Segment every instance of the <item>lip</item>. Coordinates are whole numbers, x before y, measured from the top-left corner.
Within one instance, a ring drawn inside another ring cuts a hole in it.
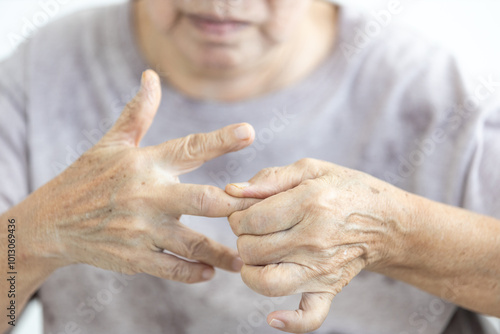
[[[249,26],[250,24],[247,22],[229,19],[221,19],[213,16],[205,15],[199,15],[187,14],[186,16],[189,21],[201,32],[208,35],[221,36],[231,35],[240,31]]]

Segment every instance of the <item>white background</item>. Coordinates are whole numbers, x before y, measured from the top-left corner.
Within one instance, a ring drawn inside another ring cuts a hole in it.
[[[500,20],[498,19],[500,11],[500,0],[401,0],[403,11],[393,19],[411,26],[419,30],[429,38],[444,45],[454,52],[470,74],[471,85],[481,75],[491,75],[499,81],[500,77]],[[46,19],[52,20],[73,11],[92,6],[121,2],[124,0],[57,0],[61,4],[58,9],[48,14],[44,11],[42,3],[46,4],[55,0],[0,0],[0,59],[7,56],[15,46],[14,35],[20,36],[26,27],[28,22],[35,24],[42,23]],[[36,334],[41,333],[41,306],[37,303],[32,303],[26,311],[21,322],[16,327],[14,334]],[[371,10],[386,9],[389,1],[371,0],[343,0],[339,2],[367,7]],[[494,322],[500,334],[500,320],[496,319]]]

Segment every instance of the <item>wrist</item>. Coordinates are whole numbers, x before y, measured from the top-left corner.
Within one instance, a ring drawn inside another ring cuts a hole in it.
[[[367,267],[367,269],[373,271],[384,274],[398,268],[406,268],[411,265],[410,257],[414,255],[415,247],[414,241],[418,233],[417,226],[417,217],[419,217],[420,207],[420,198],[417,196],[395,187],[391,187],[388,197],[386,201],[387,204],[382,214],[384,217],[382,221],[386,228],[385,236],[380,244],[380,249],[379,253],[382,254],[378,261]]]
[[[54,227],[53,214],[50,214],[50,207],[47,207],[47,203],[39,199],[46,197],[37,190],[29,196],[23,201],[8,211],[5,215],[9,219],[13,218],[16,219],[18,239],[18,245],[17,243],[19,257],[22,261],[24,266],[29,266],[34,269],[39,268],[44,272],[50,273],[54,271],[58,268],[68,264],[64,257],[61,247],[61,243],[57,232]]]
[[[4,249],[9,256],[0,267],[5,274],[18,276],[16,297],[21,307],[38,288],[55,270],[61,266],[58,262],[44,256],[36,251],[33,247],[29,233],[25,233],[31,229],[30,221],[27,219],[28,214],[24,207],[20,204],[0,216],[0,221],[5,222],[0,232],[0,236],[3,241]]]

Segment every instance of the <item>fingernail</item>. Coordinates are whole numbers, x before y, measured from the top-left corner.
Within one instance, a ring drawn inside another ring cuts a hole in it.
[[[248,182],[245,182],[241,183],[231,183],[230,185],[240,189],[244,189],[250,186],[250,183]]]
[[[252,136],[252,132],[250,127],[247,125],[244,125],[240,126],[234,130],[234,133],[237,138],[242,140],[247,139],[248,139]]]
[[[234,259],[232,265],[232,269],[235,271],[240,271],[244,263],[243,262],[240,257],[238,257]]]
[[[275,328],[284,328],[285,326],[285,324],[281,321],[276,319],[272,319],[269,324],[271,326]]]
[[[206,280],[210,280],[214,276],[215,272],[213,269],[205,269],[202,273],[202,279]]]

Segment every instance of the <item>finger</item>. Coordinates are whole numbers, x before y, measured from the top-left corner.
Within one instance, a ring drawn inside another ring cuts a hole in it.
[[[144,272],[157,277],[187,283],[195,283],[210,280],[215,274],[214,268],[206,264],[186,261],[177,257],[176,256],[160,252],[154,252],[142,261],[142,269]]]
[[[241,276],[246,285],[258,293],[271,297],[285,296],[299,293],[310,292],[331,292],[336,294],[356,276],[366,265],[366,261],[362,257],[364,250],[360,247],[348,247],[343,250],[334,250],[333,256],[326,258],[322,253],[317,256],[306,254],[301,260],[301,262],[283,262],[261,266],[254,266],[245,264],[241,270]]]
[[[330,309],[334,294],[326,292],[320,293],[303,293],[301,301],[298,310],[290,311],[275,311],[268,315],[267,320],[269,325],[275,328],[286,332],[297,333],[304,333],[316,330],[322,325],[326,318]]]
[[[161,100],[161,87],[160,80],[157,74],[153,70],[148,70],[143,73],[141,81],[141,88],[135,97],[127,105],[114,125],[103,138],[100,142],[109,143],[125,143],[132,146],[139,146],[140,141],[147,132],[155,116]]]
[[[158,236],[155,241],[156,247],[166,250],[179,255],[187,259],[198,261],[216,267],[229,271],[239,272],[243,264],[237,252],[237,251],[218,243],[204,235],[193,230],[179,223],[172,230],[172,227],[165,227],[159,231]]]
[[[302,266],[291,263],[279,263],[277,264],[271,264],[264,266],[258,266],[244,265],[241,269],[241,275],[242,279],[247,286],[259,294],[271,297],[287,296],[303,292],[301,289],[303,283],[307,281],[308,274]]]
[[[168,171],[175,175],[182,175],[199,167],[205,162],[227,153],[237,151],[246,147],[252,143],[255,136],[255,132],[252,126],[246,123],[240,123],[227,126],[221,129],[208,133],[195,134],[169,141],[159,145],[159,150],[162,158],[167,160],[166,167]]]
[[[255,235],[264,235],[286,230],[291,228],[301,222],[304,218],[306,212],[301,205],[307,197],[304,187],[302,185],[292,189],[278,194],[254,204],[247,209],[238,210],[229,216],[229,222],[234,233],[238,236],[246,234]]]
[[[190,184],[174,184],[169,186],[165,191],[176,195],[172,196],[165,196],[165,194],[161,194],[157,196],[161,206],[168,209],[169,213],[180,216],[184,214],[189,215],[209,217],[226,217],[236,211],[244,210],[261,200],[256,199],[236,198],[229,195],[221,189],[214,186]]]
[[[284,191],[291,189],[295,187],[305,180],[315,178],[321,175],[325,169],[326,162],[313,159],[302,159],[288,166],[268,168],[262,170],[253,177],[249,182],[228,184],[225,189],[227,193],[233,196],[239,197],[266,198]]]
[[[237,241],[238,253],[245,264],[255,266],[263,266],[271,264],[275,264],[284,262],[307,263],[307,256],[311,256],[311,253],[303,250],[308,248],[302,245],[301,238],[295,233],[288,231],[261,236],[247,235],[240,236]]]
[[[320,236],[314,236],[305,229],[298,228],[287,231],[262,236],[246,235],[240,236],[237,241],[237,246],[240,257],[246,265],[255,266],[264,266],[272,264],[285,263],[291,263],[304,266],[322,273],[327,267],[320,265],[327,263],[329,267],[337,266],[341,267],[346,262],[352,261],[363,254],[362,248],[356,246],[346,245],[342,245],[339,241],[333,240],[329,242],[322,241]],[[343,270],[339,270],[337,274],[343,273]],[[308,288],[313,288],[310,284]]]

